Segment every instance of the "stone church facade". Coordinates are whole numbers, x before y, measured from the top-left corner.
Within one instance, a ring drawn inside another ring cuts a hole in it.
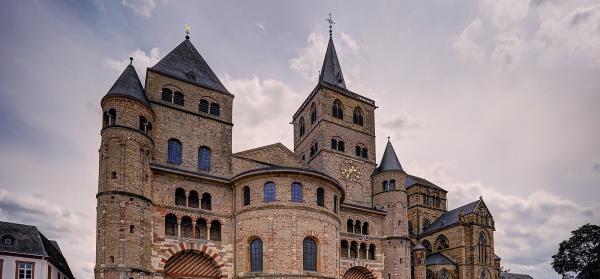
[[[403,168],[389,140],[378,165],[375,150],[375,101],[349,90],[346,86],[331,35],[319,78],[315,87],[292,117],[294,140],[293,151],[278,143],[236,153],[232,152],[232,115],[234,95],[226,89],[193,45],[188,37],[154,66],[147,68],[145,86],[141,83],[133,66],[129,64],[101,101],[103,116],[99,154],[99,178],[97,198],[97,229],[95,278],[100,279],[188,278],[393,278],[486,279],[499,278],[500,259],[494,254],[494,221],[482,198],[452,210],[447,210],[447,191],[424,179],[408,174]]]

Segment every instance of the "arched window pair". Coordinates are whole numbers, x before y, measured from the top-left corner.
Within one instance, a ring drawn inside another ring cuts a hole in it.
[[[344,141],[338,138],[332,138],[331,141],[331,147],[333,150],[337,150],[343,152],[345,151],[345,145]]]
[[[152,129],[152,124],[149,122],[147,120],[144,116],[140,116],[139,119],[139,130],[146,134],[150,134],[150,133]]]
[[[168,144],[168,157],[167,159],[169,163],[178,164],[182,164],[182,143],[177,139],[169,139]],[[198,150],[198,163],[197,168],[200,170],[210,170],[211,164],[211,149],[205,146],[201,146]]]
[[[357,220],[355,222],[351,219],[347,219],[347,232],[352,233],[358,234],[369,235],[369,223],[367,222],[362,222],[361,224],[361,221]]]
[[[443,236],[445,235],[440,235],[436,240],[436,246],[435,244],[436,250],[440,250],[449,248],[449,245],[447,237]]]
[[[211,194],[204,192],[199,200],[199,194],[195,190],[191,190],[187,198],[187,204],[186,201],[186,191],[182,188],[177,188],[175,191],[175,205],[182,206],[186,206],[194,208],[199,208],[206,210],[212,210]]]
[[[333,103],[332,108],[332,113],[333,117],[340,119],[343,119],[343,108],[341,103],[339,100],[335,100]]]
[[[218,117],[219,115],[220,117],[220,107],[216,102],[210,103],[209,102],[209,101],[205,99],[201,99],[199,102],[199,111],[205,113],[210,113],[210,114]]]
[[[302,116],[299,121],[299,136],[302,137],[305,133],[305,126],[304,119]]]
[[[310,157],[312,157],[316,154],[318,150],[318,146],[317,142],[315,142],[311,145],[310,152]]]
[[[112,126],[116,124],[116,120],[117,114],[115,109],[113,108],[112,108],[103,113],[103,128],[108,126]]]
[[[393,180],[388,181],[386,180],[382,182],[383,190],[384,191],[388,191],[395,190],[396,188],[396,184],[395,180],[391,179]]]
[[[173,91],[167,88],[162,88],[161,93],[161,100],[168,102],[173,103],[180,106],[184,106],[184,94],[178,91],[173,92]]]
[[[368,249],[366,243],[362,243],[359,245],[356,241],[352,241],[349,246],[347,240],[342,240],[340,243],[340,254],[342,258],[358,258],[371,260],[375,260],[376,246],[373,244],[368,245]]]
[[[318,253],[318,247],[317,242],[312,238],[308,237],[303,240],[303,270],[310,271],[317,271]],[[263,271],[263,241],[259,238],[254,238],[250,243],[250,272],[259,272]]]
[[[368,158],[368,152],[367,148],[360,146],[357,145],[355,148],[355,154],[357,157]]]
[[[357,106],[354,110],[353,115],[353,123],[359,125],[359,126],[363,126],[363,117],[362,110],[358,107]]]

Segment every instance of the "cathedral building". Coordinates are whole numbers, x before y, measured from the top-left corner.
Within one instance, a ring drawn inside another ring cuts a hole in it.
[[[197,50],[188,36],[159,62],[146,70],[145,85],[141,84],[133,65],[128,65],[101,101],[103,116],[99,154],[99,178],[97,198],[96,279],[193,278],[332,278],[356,279],[369,278],[392,279],[493,279],[499,277],[500,260],[494,253],[494,221],[484,201],[480,199],[452,210],[447,209],[448,192],[428,180],[411,175],[402,166],[389,139],[379,164],[376,157],[375,101],[347,88],[331,34],[317,84],[292,116],[294,140],[292,151],[280,142],[236,153],[232,151],[233,110],[234,95],[245,92],[229,92]]]

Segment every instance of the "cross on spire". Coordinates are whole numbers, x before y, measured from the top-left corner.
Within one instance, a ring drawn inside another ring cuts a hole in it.
[[[332,18],[332,14],[331,11],[328,15],[328,18],[326,18],[326,22],[329,23],[329,30],[330,38],[332,38],[332,25],[336,24],[335,23]]]
[[[185,31],[186,35],[185,38],[189,40],[190,39],[189,34],[190,34],[191,26],[189,24],[185,24]]]

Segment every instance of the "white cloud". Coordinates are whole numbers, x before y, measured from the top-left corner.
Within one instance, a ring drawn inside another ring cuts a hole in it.
[[[359,51],[359,47],[358,43],[354,40],[350,34],[343,32],[341,34],[341,38],[342,40],[349,49],[353,51],[351,52],[358,53]]]
[[[458,52],[459,56],[462,60],[473,60],[477,62],[483,61],[484,57],[484,49],[481,45],[476,42],[476,38],[482,30],[482,24],[480,20],[476,19],[469,24],[461,33],[461,34],[454,39],[453,48]]]
[[[307,80],[313,82],[317,80],[319,75],[318,71],[320,71],[322,65],[327,44],[327,38],[321,33],[315,32],[311,32],[306,40],[307,46],[298,51],[298,56],[289,60],[289,65],[291,69],[296,71],[302,75]]]
[[[236,128],[233,132],[234,147],[239,151],[281,141],[293,150],[292,141],[293,128],[290,124],[292,115],[301,103],[304,96],[296,93],[283,82],[275,79],[262,79],[256,75],[251,78],[235,78],[227,74],[222,81],[231,92],[237,92],[234,104],[234,113],[233,117],[236,124]]]
[[[146,18],[150,17],[152,12],[156,7],[157,2],[161,1],[166,2],[166,0],[122,0],[122,5],[126,6],[132,10],[137,14]]]
[[[514,67],[519,61],[521,55],[522,47],[521,40],[516,36],[505,36],[497,38],[497,43],[495,48],[491,55],[491,58],[495,65],[505,68]]]
[[[138,49],[130,53],[129,57],[133,57],[133,64],[140,79],[142,83],[144,82],[146,69],[156,64],[160,59],[160,52],[159,48],[152,48],[147,55],[145,51]],[[105,62],[111,69],[118,73],[122,72],[126,66],[130,63],[130,58],[120,60],[112,59],[106,59]]]

